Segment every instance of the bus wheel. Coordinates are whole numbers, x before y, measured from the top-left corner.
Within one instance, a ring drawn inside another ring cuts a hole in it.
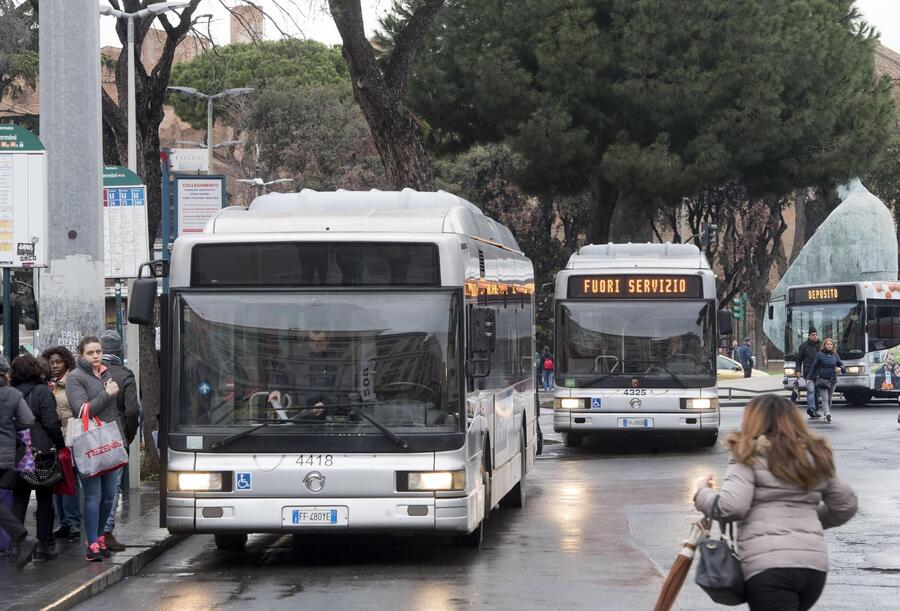
[[[520,436],[521,468],[520,480],[504,497],[500,502],[500,506],[504,508],[523,508],[525,505],[525,499],[524,484],[527,467],[527,451],[525,442],[524,424]]]
[[[581,447],[583,440],[583,434],[579,433],[567,432],[569,433],[563,433],[565,447],[570,448],[576,448]]]
[[[849,390],[842,393],[845,399],[854,407],[860,407],[865,405],[872,399],[872,392],[867,390]]]
[[[470,533],[465,535],[461,535],[454,538],[455,543],[461,547],[480,548],[481,544],[483,540],[485,523],[491,510],[491,486],[489,473],[483,460],[481,466],[481,472],[485,495],[484,508],[484,515],[482,520],[474,530]]]
[[[713,447],[716,445],[718,438],[718,432],[702,436],[701,443],[702,447]]]
[[[244,550],[248,537],[246,533],[218,533],[213,536],[218,550],[239,552]]]

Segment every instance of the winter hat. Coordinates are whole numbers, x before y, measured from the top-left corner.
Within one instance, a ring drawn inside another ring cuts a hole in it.
[[[7,359],[4,355],[0,354],[0,375],[7,373],[9,371],[10,367],[9,361]]]
[[[808,330],[808,335],[813,333],[817,333],[816,327],[810,326]]]
[[[100,336],[100,342],[103,354],[108,354],[119,355],[122,350],[122,340],[120,335],[114,330],[106,330]]]

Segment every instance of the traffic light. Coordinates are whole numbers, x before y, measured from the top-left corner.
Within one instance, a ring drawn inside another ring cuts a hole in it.
[[[703,223],[701,225],[700,241],[702,248],[706,249],[716,240],[717,234],[717,224]]]
[[[734,319],[739,320],[743,320],[745,312],[743,300],[739,297],[734,297],[732,301],[732,309],[731,309]]]

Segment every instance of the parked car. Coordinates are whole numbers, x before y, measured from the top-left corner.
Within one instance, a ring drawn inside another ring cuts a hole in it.
[[[740,379],[744,377],[742,366],[736,361],[723,355],[717,355],[717,380],[729,380]],[[761,370],[751,369],[751,377],[759,377],[768,376],[769,374]]]

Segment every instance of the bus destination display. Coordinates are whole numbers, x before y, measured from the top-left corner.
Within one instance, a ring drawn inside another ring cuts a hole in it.
[[[680,275],[592,275],[588,276],[574,276],[569,279],[569,297],[589,299],[669,299],[702,298],[702,282],[700,276]]]
[[[847,302],[852,302],[857,300],[856,287],[853,285],[845,285],[841,286],[826,286],[799,288],[791,288],[790,303]]]

